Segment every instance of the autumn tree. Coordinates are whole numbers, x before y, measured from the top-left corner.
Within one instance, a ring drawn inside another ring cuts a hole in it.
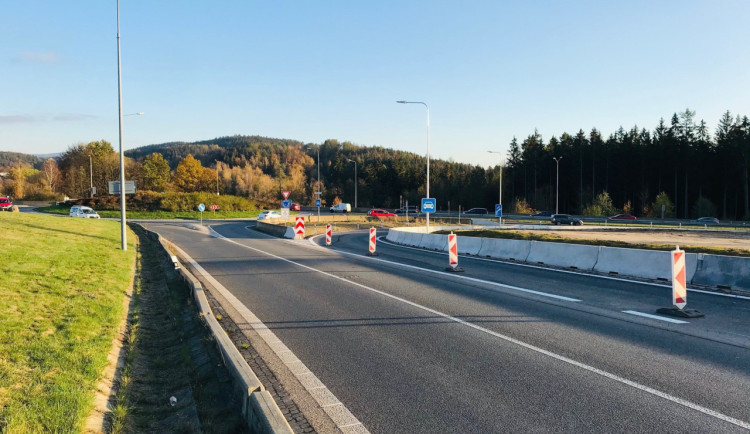
[[[43,164],[41,170],[42,178],[45,183],[49,188],[50,192],[55,192],[61,179],[61,173],[58,166],[57,162],[52,158],[48,158]]]
[[[166,188],[170,178],[170,169],[168,163],[160,153],[152,153],[144,158],[139,170],[140,185],[140,189],[163,192]]]
[[[195,192],[200,190],[202,181],[205,182],[204,166],[190,154],[188,154],[185,158],[180,161],[176,169],[174,179],[174,183],[177,189],[183,192]]]

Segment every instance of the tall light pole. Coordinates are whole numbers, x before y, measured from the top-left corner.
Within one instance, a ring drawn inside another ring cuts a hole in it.
[[[93,172],[92,157],[91,153],[89,153],[90,165],[90,184],[89,195],[93,197],[93,193],[92,195],[93,189]]]
[[[501,156],[500,168],[499,181],[499,198],[498,203],[502,205],[502,184],[503,164],[502,157]],[[487,153],[499,154],[502,156],[502,152],[496,151],[491,151],[491,150]]]
[[[557,169],[556,178],[556,210],[555,214],[559,214],[559,163],[561,159],[562,161],[562,156],[558,157],[553,157],[553,158],[556,162]]]
[[[316,193],[317,199],[322,200],[320,186],[320,148],[321,144],[316,147],[317,157],[317,189]],[[320,222],[320,208],[318,205],[317,209],[318,213],[318,222]],[[309,145],[305,145],[305,148],[310,149],[312,148]]]
[[[429,147],[430,139],[430,125],[429,108],[425,102],[413,101],[407,101],[401,100],[396,103],[405,104],[421,104],[425,106],[427,115],[427,139],[426,172],[426,197],[429,198],[430,196],[430,173],[429,169],[430,165]],[[429,233],[429,213],[425,213],[426,215],[426,232]]]
[[[355,166],[355,210],[357,207],[357,186],[358,182],[357,173],[357,162],[354,160],[347,158],[346,158],[349,162],[353,162]]]
[[[218,160],[215,160],[216,164],[216,180],[217,196],[220,196],[219,187],[219,164]]]
[[[119,143],[120,165],[120,194],[121,216],[121,249],[125,252],[127,249],[126,220],[125,183],[125,167],[124,160],[123,137],[123,125],[122,102],[121,69],[120,25],[119,8],[119,0],[117,0],[117,48],[118,70],[118,107],[119,129]]]

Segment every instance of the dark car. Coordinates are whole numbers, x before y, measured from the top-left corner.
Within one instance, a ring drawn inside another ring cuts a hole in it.
[[[408,211],[408,214],[419,214],[420,211],[418,206],[407,206],[402,208],[394,210],[395,215],[396,214],[406,214]]]
[[[614,220],[635,220],[637,219],[635,216],[627,214],[617,214],[617,215],[610,217],[609,218],[609,219]]]
[[[483,215],[487,215],[488,214],[488,210],[484,208],[472,208],[464,212],[464,214]]]
[[[555,225],[574,225],[578,226],[582,224],[582,221],[579,219],[567,214],[555,214],[551,216],[551,223]]]
[[[700,217],[700,218],[693,220],[692,219],[690,223],[707,225],[712,224],[718,224],[720,223],[718,219],[714,217]]]
[[[549,211],[540,211],[536,213],[531,215],[533,217],[551,217],[552,215],[553,214]]]

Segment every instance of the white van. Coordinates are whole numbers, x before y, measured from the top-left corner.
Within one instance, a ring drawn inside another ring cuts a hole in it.
[[[93,218],[99,219],[100,217],[92,208],[84,206],[80,206],[76,205],[71,207],[69,214],[70,217]]]
[[[333,213],[339,212],[346,213],[351,212],[351,205],[348,203],[340,203],[331,207],[330,208],[330,212]]]

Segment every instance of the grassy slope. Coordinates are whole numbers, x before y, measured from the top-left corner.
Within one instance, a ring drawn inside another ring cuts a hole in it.
[[[200,219],[200,212],[196,212],[184,211],[180,212],[164,211],[127,211],[127,219],[192,219],[196,220]],[[216,211],[218,212],[207,211],[203,213],[203,220],[217,219],[238,218],[255,218],[262,210],[255,210],[253,211]],[[37,211],[53,214],[68,215],[71,206],[50,206],[37,208]],[[120,218],[120,211],[104,210],[98,210],[97,213],[103,218]]]
[[[95,383],[102,371],[121,315],[124,292],[130,282],[135,255],[134,236],[131,231],[129,249],[125,252],[120,250],[119,227],[117,222],[12,213],[0,213],[0,265],[2,272],[0,287],[0,366],[0,432],[12,433],[29,432],[80,432],[81,425],[91,408]]]

